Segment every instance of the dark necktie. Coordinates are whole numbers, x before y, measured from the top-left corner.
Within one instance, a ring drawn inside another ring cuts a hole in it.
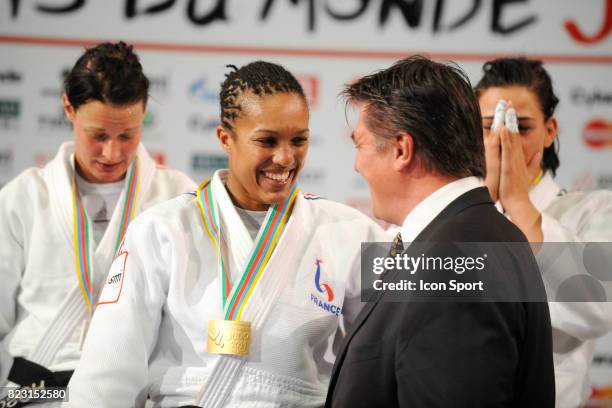
[[[401,234],[402,233],[398,232],[393,241],[390,250],[388,254],[388,257],[392,257],[392,258],[399,254],[402,254],[404,251],[404,247],[402,239]]]

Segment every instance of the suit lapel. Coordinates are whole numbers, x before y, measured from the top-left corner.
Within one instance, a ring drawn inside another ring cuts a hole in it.
[[[475,205],[487,204],[494,205],[485,186],[470,190],[463,194],[453,201],[439,213],[429,225],[415,238],[414,242],[422,242],[427,240],[439,226],[444,224],[446,220]],[[366,304],[357,316],[352,331],[348,333],[341,346],[339,351],[332,371],[328,395],[331,395],[334,386],[337,379],[338,372],[346,355],[347,350],[353,338],[377,305],[384,292],[379,291],[373,293],[370,300]],[[396,270],[390,270],[382,276],[383,280],[388,279],[399,272]],[[404,252],[410,248],[408,247]]]

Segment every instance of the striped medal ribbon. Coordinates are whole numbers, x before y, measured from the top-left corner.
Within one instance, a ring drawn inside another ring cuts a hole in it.
[[[239,281],[231,296],[230,276],[221,254],[219,212],[212,191],[212,183],[207,179],[198,187],[197,194],[198,204],[205,229],[213,242],[216,250],[222,285],[222,301],[225,312],[225,320],[210,320],[208,327],[208,333],[207,352],[219,354],[248,355],[251,333],[250,322],[240,320],[245,307],[281,237],[293,208],[299,189],[294,185],[286,201],[281,205],[273,205],[266,218],[262,229]]]
[[[93,275],[94,271],[92,257],[93,242],[91,240],[90,222],[85,211],[82,200],[77,188],[75,171],[72,182],[73,199],[74,237],[74,247],[76,270],[77,276],[87,310],[90,314],[93,310]],[[122,240],[129,223],[134,218],[137,198],[139,189],[139,174],[138,157],[136,156],[131,166],[129,173],[121,219],[121,222],[115,243],[114,253],[116,253]]]

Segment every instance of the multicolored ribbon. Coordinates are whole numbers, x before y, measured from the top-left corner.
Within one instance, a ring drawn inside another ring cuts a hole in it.
[[[216,214],[216,208],[212,194],[212,190],[210,187],[210,179],[208,179],[203,182],[199,186],[196,193],[201,216],[206,230],[209,236],[215,245],[219,266],[221,270],[222,284],[222,303],[224,308],[225,306],[227,297],[229,296],[230,286],[229,274],[226,271],[224,263],[221,256],[220,239],[220,230],[218,218]]]
[[[206,180],[198,188],[197,193],[198,203],[205,228],[216,248],[221,271],[223,307],[226,309],[225,320],[240,320],[245,306],[248,301],[277,245],[292,211],[299,190],[296,185],[293,186],[288,198],[282,206],[274,204],[264,222],[263,232],[259,234],[259,239],[252,251],[250,258],[229,302],[227,302],[230,292],[230,279],[220,252],[220,233],[219,220],[214,202],[210,180]]]
[[[92,246],[90,231],[90,224],[79,193],[77,188],[76,171],[72,181],[73,201],[74,248],[77,277],[80,285],[87,310],[92,312],[93,292],[93,277]],[[136,157],[133,162],[130,169],[122,213],[121,223],[118,232],[114,250],[115,254],[119,247],[129,223],[134,218],[139,185],[139,174],[138,157]]]

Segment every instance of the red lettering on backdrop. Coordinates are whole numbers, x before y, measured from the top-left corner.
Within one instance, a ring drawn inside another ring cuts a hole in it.
[[[602,27],[600,29],[595,35],[591,36],[585,35],[583,32],[574,21],[567,20],[565,23],[565,28],[573,39],[577,42],[583,44],[594,44],[602,41],[609,35],[612,30],[612,0],[605,0],[605,13]]]

